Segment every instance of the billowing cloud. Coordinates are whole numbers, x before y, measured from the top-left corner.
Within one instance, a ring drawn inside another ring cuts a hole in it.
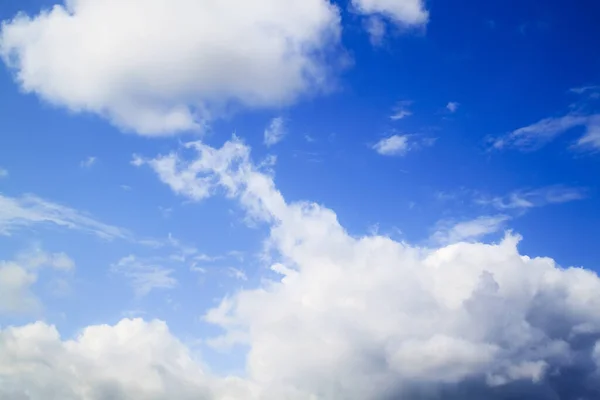
[[[180,174],[196,184],[222,187],[228,196],[238,200],[251,216],[272,226],[266,246],[277,261],[271,268],[272,274],[260,287],[235,293],[205,315],[205,319],[224,328],[223,335],[213,340],[222,345],[239,343],[249,346],[246,378],[263,390],[280,389],[278,398],[362,399],[366,398],[455,399],[504,399],[512,397],[535,399],[591,399],[599,392],[598,353],[600,334],[600,279],[594,272],[577,268],[563,269],[550,259],[525,257],[518,252],[519,236],[509,234],[497,244],[463,242],[437,248],[419,248],[378,235],[355,237],[347,233],[332,210],[310,202],[288,203],[277,189],[270,173],[251,161],[249,148],[236,138],[217,150],[198,142],[187,146],[196,149],[199,155],[189,161],[174,153],[178,167],[159,177],[177,193],[199,201],[178,186]]]
[[[220,379],[212,378],[204,370],[191,351],[171,334],[165,324],[157,321],[147,322],[137,320],[124,320],[113,326],[100,325],[87,327],[73,340],[62,340],[54,327],[40,322],[19,328],[8,328],[0,331],[0,398],[7,400],[129,400],[166,400],[170,399],[193,400],[217,400],[251,398],[250,387],[235,378]]]
[[[15,260],[9,261],[0,261],[0,315],[5,314],[13,314],[38,311],[42,306],[33,291],[32,286],[37,282],[39,274],[40,268],[46,268],[61,272],[66,272],[74,269],[75,265],[74,261],[64,253],[59,253],[53,254],[47,253],[38,248],[35,248],[30,251],[19,254]]]
[[[328,89],[331,83],[331,54],[338,53],[340,18],[338,9],[327,0],[257,0],[253,2],[196,0],[139,0],[124,2],[120,0],[68,0],[36,15],[19,14],[11,20],[4,21],[0,33],[0,56],[14,72],[16,79],[25,92],[34,93],[49,102],[76,112],[91,112],[105,117],[121,128],[148,135],[171,134],[175,132],[201,129],[205,120],[225,112],[230,106],[261,107],[278,107],[294,102],[301,96]],[[412,8],[394,7],[396,13],[412,15]]]

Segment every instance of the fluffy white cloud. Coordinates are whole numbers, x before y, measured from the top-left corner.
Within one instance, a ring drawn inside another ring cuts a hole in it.
[[[103,116],[119,127],[147,135],[168,134],[180,131],[201,129],[204,119],[223,113],[229,106],[264,107],[279,107],[295,101],[300,96],[325,89],[330,85],[331,54],[338,52],[340,20],[338,9],[327,0],[256,0],[252,2],[197,0],[69,0],[32,16],[21,14],[3,23],[0,33],[0,57],[12,68],[19,83],[24,91],[36,94],[48,102],[78,112],[92,112]],[[411,8],[398,7],[400,14],[412,15]]]
[[[558,137],[576,128],[583,128],[584,132],[574,144],[574,147],[600,149],[600,114],[596,114],[588,115],[575,113],[571,113],[562,117],[554,118],[547,118],[525,127],[520,128],[503,136],[496,138],[492,141],[492,147],[498,149],[511,148],[516,148],[522,150],[535,150]]]
[[[105,239],[119,239],[131,238],[130,233],[121,228],[105,224],[94,219],[88,215],[71,208],[42,199],[32,195],[28,195],[18,198],[7,197],[0,194],[0,235],[8,235],[17,230],[29,227],[35,224],[52,224],[71,229],[78,230],[94,234]]]
[[[158,176],[178,193],[198,201],[178,186],[180,174],[197,180],[196,185],[221,186],[229,196],[238,200],[251,216],[271,225],[267,247],[278,262],[272,266],[272,278],[254,290],[243,290],[228,298],[204,317],[208,321],[222,326],[225,334],[214,341],[222,345],[240,342],[248,346],[247,373],[252,384],[268,392],[277,388],[280,398],[362,399],[366,398],[455,399],[504,399],[511,395],[520,398],[543,399],[563,398],[567,399],[590,398],[599,388],[596,342],[600,337],[600,278],[591,271],[576,268],[562,269],[549,258],[529,258],[518,253],[519,236],[508,235],[498,244],[459,243],[439,248],[417,248],[380,235],[353,237],[344,230],[333,211],[310,202],[288,203],[276,188],[271,174],[251,162],[249,148],[235,138],[218,150],[197,142],[188,146],[198,151],[198,157],[188,161],[172,153],[179,168]]]
[[[5,314],[11,314],[36,311],[40,309],[41,305],[38,299],[32,291],[32,286],[37,282],[40,268],[47,268],[64,272],[72,270],[75,266],[73,260],[63,253],[50,254],[36,248],[31,251],[20,254],[15,260],[9,261],[0,261],[0,315]]]
[[[267,127],[264,132],[264,144],[269,147],[275,145],[283,139],[286,134],[285,120],[281,117],[277,117],[272,119]]]
[[[124,320],[113,326],[91,326],[85,329],[73,340],[62,340],[55,328],[40,322],[23,327],[0,330],[0,398],[8,400],[165,400],[171,399],[192,400],[226,400],[252,398],[252,388],[236,378],[216,379],[207,374],[189,349],[172,335],[164,323],[156,321],[147,322],[137,320]]]
[[[352,0],[352,3],[357,10],[364,14],[378,14],[383,15],[392,20],[394,23],[408,26],[419,25],[427,23],[429,16],[424,4],[423,0]]]

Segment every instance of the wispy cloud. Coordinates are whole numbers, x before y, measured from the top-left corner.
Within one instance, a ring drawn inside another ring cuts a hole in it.
[[[4,169],[5,168],[0,167],[0,179],[5,178],[6,178],[10,175],[9,174],[8,170]]]
[[[392,115],[390,117],[391,120],[398,120],[403,119],[412,115],[413,113],[409,109],[413,102],[408,100],[404,101],[402,101],[398,102],[394,108]]]
[[[84,160],[80,162],[80,166],[83,168],[90,168],[97,162],[97,158],[93,156],[89,156]]]
[[[121,259],[110,267],[113,273],[121,275],[129,279],[137,297],[142,297],[157,289],[171,289],[177,286],[177,280],[172,275],[175,271],[164,266],[164,260],[158,259],[141,259],[134,255],[130,255]]]
[[[595,114],[587,115],[575,113],[570,113],[561,117],[543,119],[533,124],[515,130],[507,134],[493,139],[492,142],[492,147],[496,149],[514,148],[525,151],[537,150],[545,144],[570,131],[577,128],[583,128],[584,132],[574,144],[574,147],[600,149],[600,114]]]
[[[449,220],[445,220],[438,222],[435,232],[431,236],[430,240],[443,245],[466,241],[472,241],[481,239],[488,235],[500,231],[511,218],[510,216],[502,214],[497,215],[481,216],[471,220],[462,221],[458,222]]]
[[[588,85],[590,86],[585,86],[573,88],[569,90],[570,92],[578,95],[582,95],[586,94],[595,99],[600,98],[600,86],[592,85]]]
[[[587,191],[585,188],[571,187],[560,185],[555,185],[537,189],[527,190],[520,190],[514,191],[504,196],[496,196],[492,197],[486,196],[480,196],[476,197],[475,202],[481,205],[489,205],[499,210],[524,210],[536,207],[539,207],[551,204],[560,204],[583,199],[587,197]]]
[[[281,117],[277,117],[272,119],[267,127],[264,132],[264,144],[269,147],[274,145],[278,143],[283,139],[287,132],[286,131],[285,120]]]
[[[32,195],[27,195],[17,198],[0,195],[0,235],[9,235],[18,230],[29,228],[36,224],[54,225],[93,234],[104,239],[132,239],[131,234],[125,229],[100,222],[89,215],[69,207],[48,201]]]

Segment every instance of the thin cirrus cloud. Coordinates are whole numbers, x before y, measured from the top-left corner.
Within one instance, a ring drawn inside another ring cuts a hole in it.
[[[104,239],[132,239],[131,233],[124,229],[103,223],[86,214],[72,208],[46,200],[33,195],[27,195],[20,197],[10,197],[0,194],[0,235],[10,235],[16,231],[28,228],[36,224],[42,224],[59,226],[64,228],[86,232]]]
[[[129,255],[121,259],[111,266],[111,272],[124,277],[129,280],[138,298],[148,295],[152,290],[161,290],[172,289],[176,287],[178,282],[173,276],[175,270],[164,266],[168,263],[173,261],[162,258],[148,259],[140,258],[134,255]]]
[[[570,187],[562,185],[555,185],[536,189],[525,189],[514,191],[504,196],[489,196],[479,195],[474,199],[475,203],[482,205],[489,205],[499,210],[525,210],[536,207],[539,207],[551,204],[560,204],[585,199],[588,195],[588,191],[586,188],[574,187]]]
[[[600,114],[594,114],[588,115],[576,113],[570,113],[561,117],[555,117],[543,119],[535,123],[515,130],[505,135],[493,139],[492,143],[492,147],[499,150],[509,148],[514,148],[525,151],[537,150],[544,145],[560,136],[578,128],[584,131],[575,142],[573,147],[580,148],[585,148],[600,149]]]
[[[121,129],[145,135],[167,135],[179,132],[202,130],[207,121],[218,117],[232,107],[275,108],[294,103],[301,97],[330,90],[339,66],[333,66],[342,51],[340,42],[341,20],[339,9],[328,0],[258,0],[251,3],[227,0],[217,2],[190,0],[137,0],[124,3],[118,0],[77,0],[67,2],[35,15],[20,14],[3,22],[0,32],[0,57],[14,71],[15,78],[25,92],[34,93],[49,103],[77,112],[91,112],[102,116]],[[383,0],[354,0],[353,5],[364,15],[382,14],[403,25],[425,24],[428,16],[420,0],[387,1]]]

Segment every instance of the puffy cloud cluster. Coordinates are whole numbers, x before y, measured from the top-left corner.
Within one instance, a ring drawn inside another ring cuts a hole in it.
[[[188,348],[172,337],[163,323],[125,320],[113,327],[89,327],[75,340],[61,341],[53,328],[40,324],[5,330],[0,337],[0,398],[12,399],[192,399],[408,399],[412,400],[455,399],[596,399],[600,391],[600,278],[592,271],[576,268],[561,269],[552,259],[523,257],[518,250],[519,236],[509,234],[497,244],[460,243],[438,248],[419,248],[378,235],[353,237],[340,225],[334,211],[310,202],[288,202],[277,189],[268,167],[252,162],[249,148],[237,138],[216,149],[197,141],[186,146],[198,153],[190,160],[176,153],[154,159],[138,159],[137,164],[155,169],[160,179],[181,195],[198,201],[220,188],[244,207],[251,217],[272,227],[265,246],[276,259],[259,287],[239,291],[205,314],[204,319],[223,328],[223,335],[210,341],[220,346],[241,344],[248,347],[246,376],[238,378],[211,376]]]
[[[164,323],[155,321],[147,323],[141,320],[124,320],[113,326],[92,326],[85,329],[73,340],[62,340],[55,328],[40,322],[21,328],[10,328],[0,331],[0,398],[8,400],[39,400],[43,399],[62,400],[161,400],[174,399],[191,400],[244,398],[248,390],[239,390],[236,378],[217,380],[207,375],[188,348],[172,336]]]

